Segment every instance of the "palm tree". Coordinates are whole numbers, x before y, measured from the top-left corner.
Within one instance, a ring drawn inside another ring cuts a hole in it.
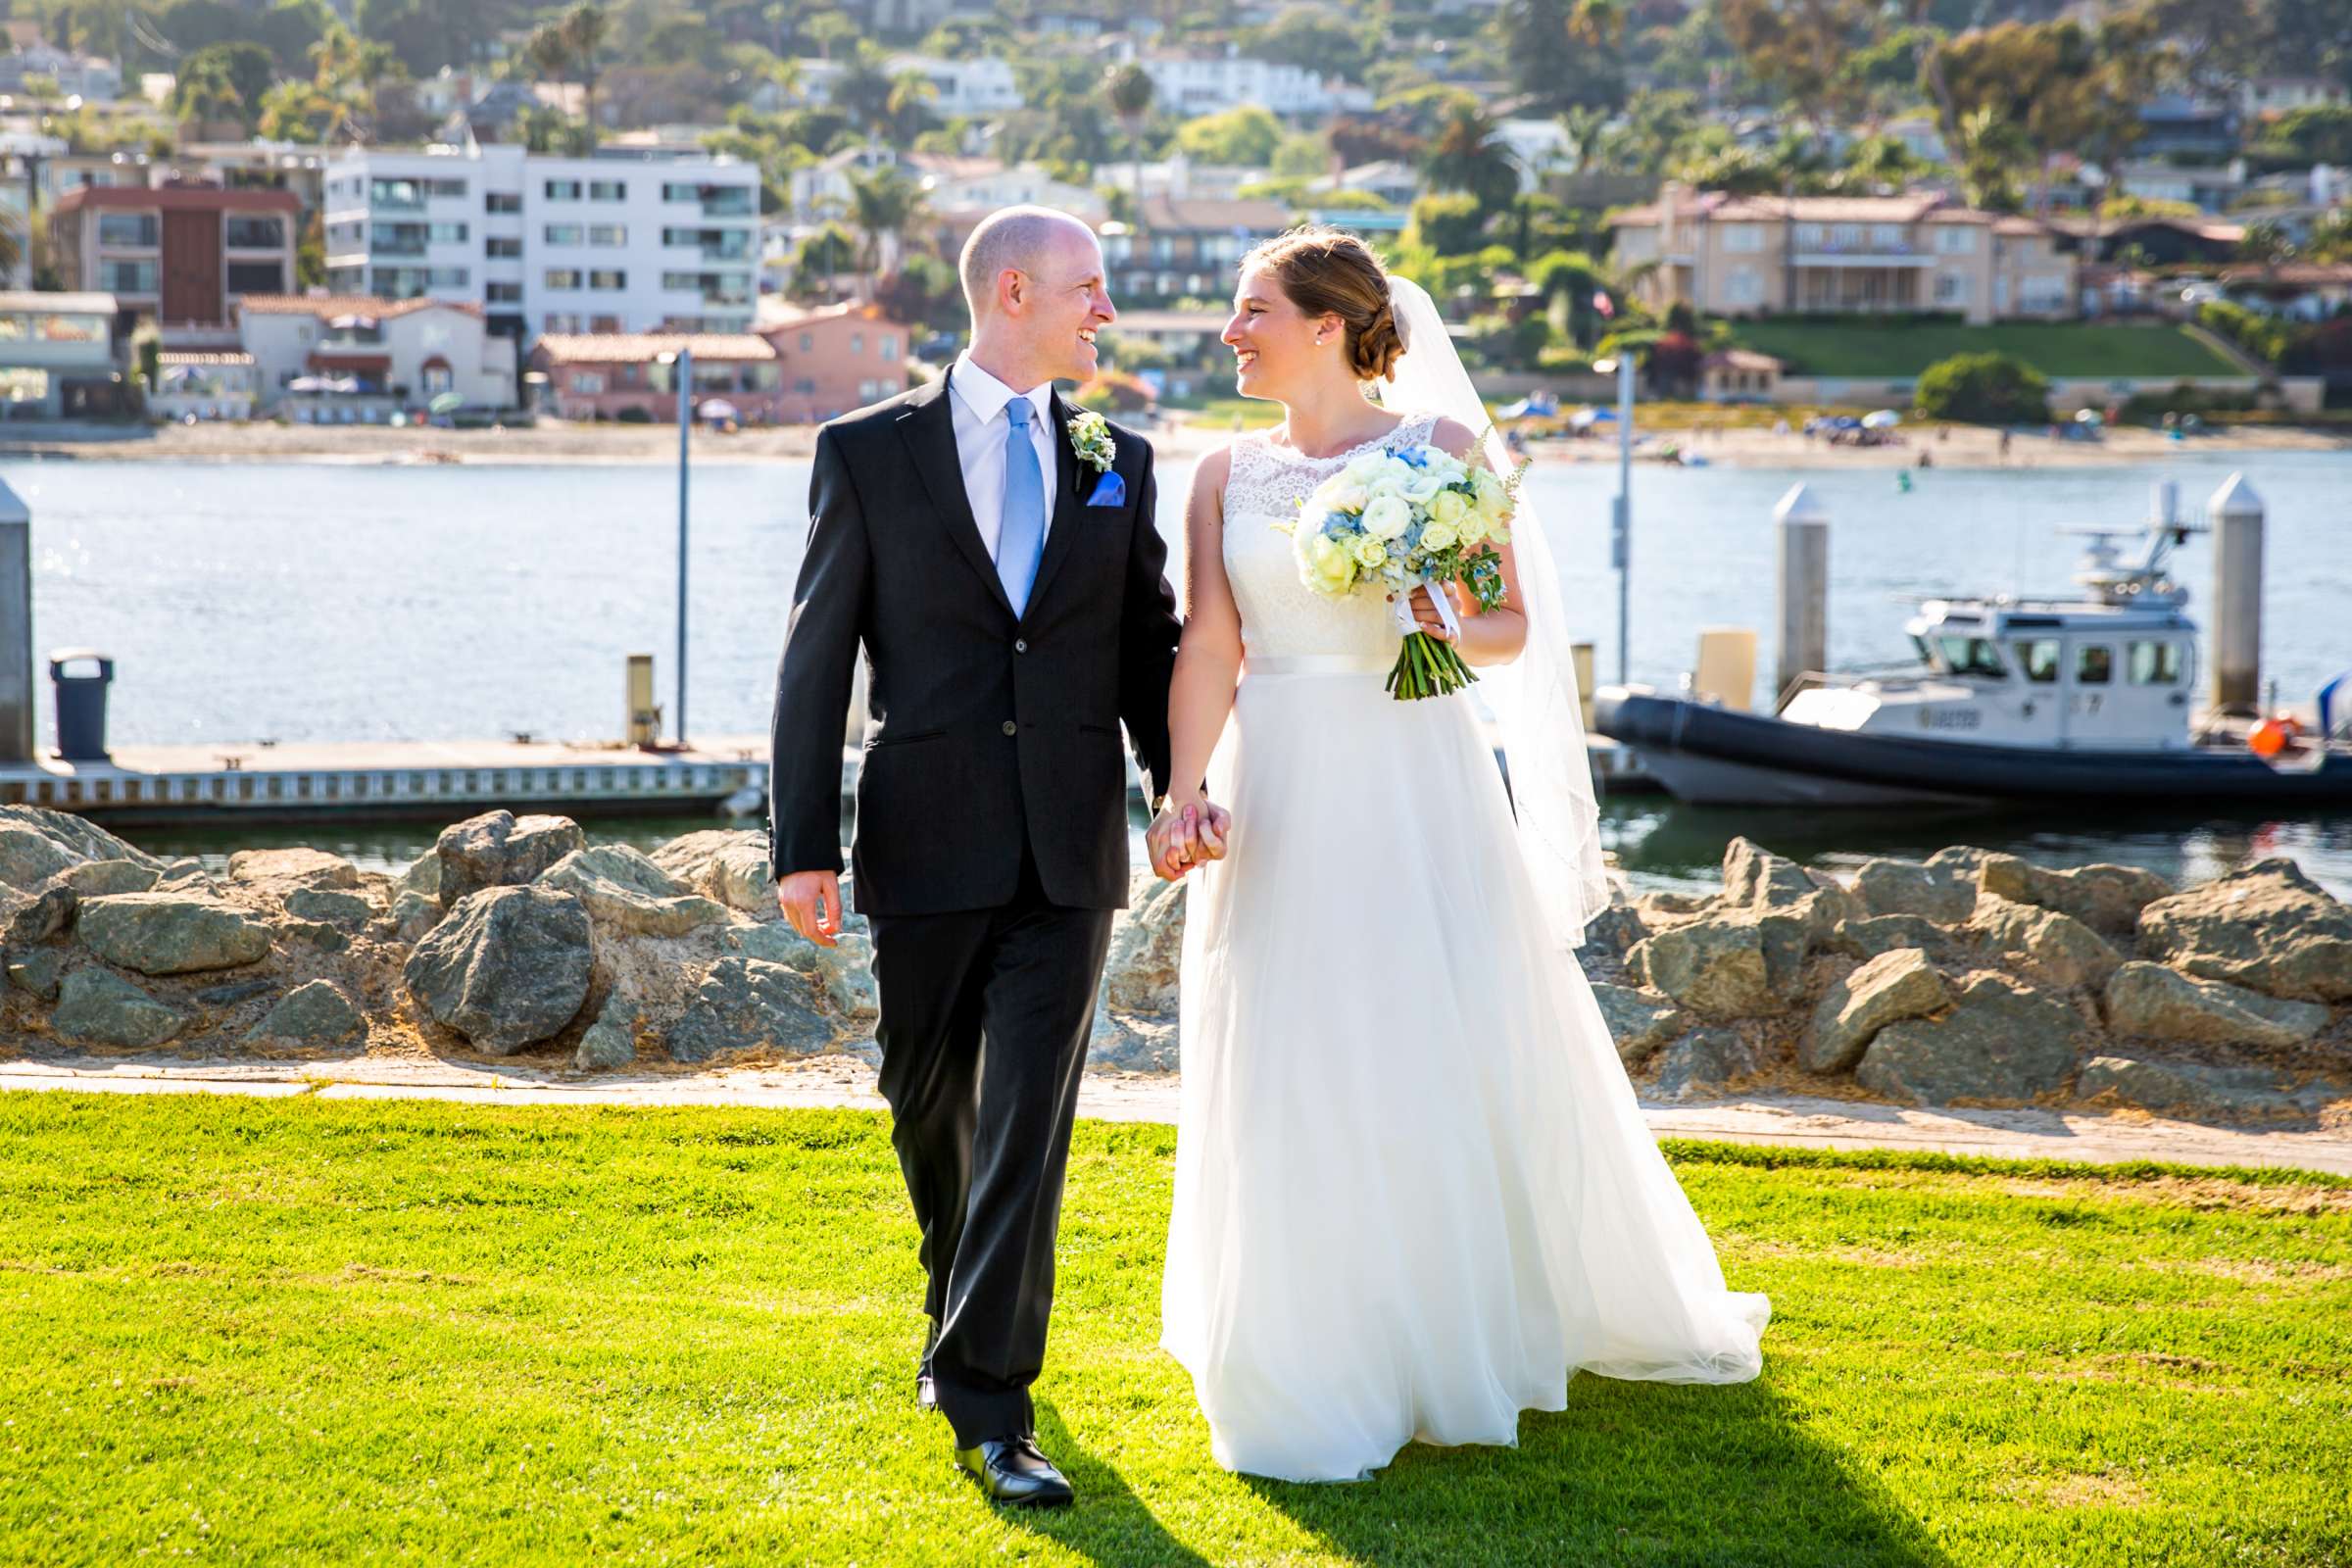
[[[885,110],[891,122],[892,141],[897,146],[909,146],[922,132],[930,116],[927,106],[938,97],[938,89],[932,79],[921,71],[909,68],[893,75]]]
[[[1140,234],[1144,225],[1141,135],[1154,98],[1155,88],[1152,76],[1138,64],[1131,63],[1112,72],[1108,79],[1107,94],[1112,112],[1129,136],[1133,185],[1133,229]]]
[[[589,150],[593,151],[596,137],[594,95],[600,69],[599,57],[610,28],[609,20],[603,10],[591,0],[583,0],[568,12],[558,25],[560,35],[571,61],[577,69],[584,90],[583,105]]]
[[[876,277],[893,276],[898,270],[898,248],[905,233],[914,225],[924,207],[923,191],[904,169],[892,164],[866,174],[854,173],[850,176],[853,222],[867,237],[861,264]]]
[[[1456,102],[1448,110],[1425,156],[1424,172],[1438,189],[1468,191],[1486,208],[1498,205],[1518,189],[1518,172],[1508,148],[1498,139],[1494,122],[1471,102]]]

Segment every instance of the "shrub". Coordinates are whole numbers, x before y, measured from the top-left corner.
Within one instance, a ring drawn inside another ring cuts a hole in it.
[[[653,415],[642,405],[629,405],[618,410],[613,416],[617,422],[644,424],[653,422]]]
[[[1914,404],[1925,417],[1981,423],[2037,423],[2049,420],[2047,379],[2032,367],[2006,354],[1986,353],[1955,355],[1928,368],[1918,379]]]
[[[2257,396],[2254,392],[2197,388],[2184,381],[2163,391],[2135,393],[2123,404],[2122,416],[2129,420],[2156,423],[2166,414],[2206,416],[2219,413],[2249,411],[2256,406]]]
[[[2215,300],[2200,306],[2195,314],[2198,324],[2234,344],[2267,364],[2277,365],[2287,349],[2291,331],[2285,323],[2232,303]]]

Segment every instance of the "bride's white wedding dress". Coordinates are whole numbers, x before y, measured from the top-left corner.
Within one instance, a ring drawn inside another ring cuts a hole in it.
[[[1513,1444],[1522,1409],[1560,1410],[1575,1370],[1632,1379],[1731,1384],[1757,1376],[1768,1299],[1728,1290],[1708,1238],[1647,1131],[1591,989],[1573,960],[1548,945],[1494,758],[1467,700],[1394,701],[1383,687],[1399,634],[1378,595],[1334,602],[1303,587],[1282,531],[1306,494],[1357,452],[1309,461],[1255,434],[1236,440],[1224,502],[1223,550],[1248,650],[1233,711],[1207,775],[1210,797],[1234,812],[1228,858],[1192,873],[1182,961],[1182,1106],[1161,1342],[1192,1373],[1221,1466],[1288,1480],[1362,1479],[1408,1442]],[[1374,446],[1426,441],[1435,421],[1420,417]]]

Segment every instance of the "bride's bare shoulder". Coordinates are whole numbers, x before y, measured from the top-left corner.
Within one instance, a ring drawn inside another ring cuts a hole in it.
[[[1462,422],[1449,417],[1439,417],[1433,425],[1429,436],[1430,442],[1455,458],[1467,458],[1476,446],[1480,436]]]
[[[1235,451],[1241,437],[1218,444],[1204,451],[1195,466],[1192,492],[1196,499],[1222,499],[1232,472]]]

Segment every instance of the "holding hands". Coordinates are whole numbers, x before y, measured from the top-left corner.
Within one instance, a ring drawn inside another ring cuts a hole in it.
[[[1224,858],[1231,829],[1231,813],[1199,796],[1181,800],[1172,796],[1147,832],[1147,846],[1154,872],[1164,880],[1175,881],[1199,865]]]

